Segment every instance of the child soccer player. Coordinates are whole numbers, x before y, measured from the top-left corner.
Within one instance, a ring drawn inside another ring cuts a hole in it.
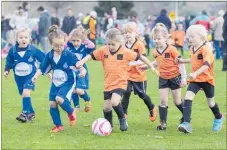
[[[156,120],[156,108],[154,104],[152,103],[151,99],[146,93],[147,82],[146,79],[147,79],[146,75],[146,71],[142,71],[139,69],[139,65],[135,65],[137,66],[130,66],[128,70],[128,80],[127,89],[123,97],[122,102],[123,109],[126,117],[128,116],[128,111],[127,113],[129,102],[130,96],[133,89],[135,95],[137,95],[143,100],[147,107],[149,112],[149,118],[152,122]],[[124,36],[126,41],[125,46],[140,55],[142,55],[146,56],[146,50],[143,42],[138,38],[137,33],[137,27],[135,22],[130,22],[125,25],[123,31],[124,29]]]
[[[155,71],[154,70],[153,66],[151,66],[149,60],[145,57],[144,56],[129,50],[123,46],[124,42],[124,38],[120,30],[119,30],[115,28],[110,28],[106,33],[105,37],[107,44],[107,45],[102,47],[88,55],[80,61],[77,63],[77,67],[80,67],[84,65],[84,63],[91,59],[97,60],[102,62],[103,67],[104,71],[104,111],[103,109],[104,116],[111,124],[113,127],[112,118],[112,106],[118,117],[120,124],[120,130],[122,131],[126,131],[128,127],[128,125],[125,117],[124,114],[122,106],[120,102],[121,98],[125,91],[127,87],[127,72],[129,61],[136,61],[139,59],[141,60],[151,67],[152,70]]]
[[[10,50],[6,59],[5,70],[4,75],[7,79],[11,68],[14,72],[14,77],[16,82],[19,93],[22,97],[22,112],[16,119],[21,122],[33,121],[35,117],[35,112],[32,105],[31,98],[30,93],[31,95],[31,90],[35,90],[35,86],[32,82],[32,78],[36,72],[36,61],[42,62],[43,59],[45,55],[44,53],[35,47],[31,45],[30,44],[31,37],[31,33],[30,29],[26,28],[22,28],[17,30],[16,35],[17,42]]]
[[[175,31],[175,45],[177,49],[181,51],[181,55],[184,56],[183,45],[184,47],[185,33],[183,28],[183,24],[181,23],[179,23],[178,26],[178,30]]]
[[[168,102],[168,98],[170,89],[172,91],[173,99],[176,106],[180,111],[183,115],[183,104],[181,100],[181,87],[187,86],[186,85],[186,75],[185,66],[176,64],[175,61],[177,58],[181,57],[179,53],[175,47],[167,44],[168,42],[169,37],[168,30],[164,24],[160,23],[156,24],[152,31],[151,35],[153,40],[155,44],[155,50],[153,51],[153,55],[156,61],[152,62],[154,66],[157,66],[160,73],[159,82],[160,103],[159,110],[160,120],[160,124],[161,125],[157,126],[157,130],[166,130],[167,126]],[[143,68],[143,66],[140,67]],[[183,120],[183,118],[180,119]]]
[[[215,84],[214,77],[214,71],[213,67],[214,63],[214,57],[212,53],[212,48],[207,38],[207,32],[204,26],[200,25],[192,25],[187,29],[186,34],[188,39],[191,46],[190,52],[191,58],[189,59],[185,59],[179,58],[178,61],[180,63],[191,63],[192,72],[188,75],[189,77],[189,81],[190,83],[187,90],[184,101],[183,113],[184,117],[184,122],[182,123],[178,126],[178,130],[181,132],[188,133],[192,133],[191,120],[192,102],[194,98],[198,91],[202,88],[207,98],[207,101],[210,108],[214,115],[213,130],[213,131],[217,131],[221,130],[224,119],[224,117],[220,112],[218,105],[214,100],[214,88]]]
[[[87,31],[82,27],[78,27],[80,28],[75,29],[71,32],[69,37],[69,41],[67,44],[68,47],[71,52],[74,53],[78,60],[80,60],[82,59],[89,54],[94,50],[95,46],[91,41],[87,39]],[[86,91],[89,87],[89,80],[88,69],[86,65],[85,63],[83,67],[86,69],[87,73],[85,77],[81,78],[77,78],[76,89],[75,88],[72,95],[72,99],[75,107],[78,112],[80,107],[79,100],[79,96],[84,99],[85,103],[85,107],[84,110],[85,112],[89,112],[91,108],[91,101],[89,96],[87,92]]]
[[[52,68],[53,72],[52,79],[52,82],[49,95],[50,105],[50,114],[52,118],[53,122],[55,126],[51,131],[52,132],[59,132],[64,130],[64,128],[61,121],[60,114],[58,107],[58,105],[66,112],[67,112],[69,119],[69,125],[72,126],[76,123],[76,115],[75,111],[72,106],[71,108],[70,101],[72,92],[75,87],[76,81],[75,83],[76,78],[75,73],[72,69],[75,69],[72,67],[76,64],[77,60],[74,54],[64,48],[65,38],[65,33],[58,29],[57,25],[52,25],[54,26],[51,26],[48,32],[48,37],[53,49],[49,52],[46,55],[46,56],[40,66],[40,68],[31,80],[35,83],[39,75],[49,72]],[[80,68],[81,72],[80,76],[85,76],[86,72],[86,70],[82,67]]]

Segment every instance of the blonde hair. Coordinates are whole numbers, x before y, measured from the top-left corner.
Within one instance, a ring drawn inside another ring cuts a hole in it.
[[[151,38],[153,39],[155,35],[160,34],[165,38],[168,39],[170,36],[168,32],[168,30],[166,26],[162,23],[157,23],[154,27],[151,32]]]
[[[125,33],[129,32],[129,33],[133,32],[137,33],[137,24],[134,22],[130,22],[126,24],[125,25],[123,29],[124,34]],[[135,38],[136,38],[145,44],[147,43],[145,41],[144,38],[138,35],[136,35]]]
[[[52,40],[55,38],[64,38],[64,41],[66,39],[66,35],[63,31],[59,30],[58,26],[56,25],[52,25],[48,30],[48,38],[51,44],[52,44]]]
[[[124,44],[124,38],[122,33],[119,29],[115,28],[112,28],[108,30],[105,34],[105,40],[108,41],[110,40],[120,42],[122,44]]]
[[[72,30],[69,36],[72,40],[73,37],[78,37],[83,41],[86,39],[89,32],[89,30],[85,30],[84,28],[80,26],[81,27],[77,27],[77,28]]]
[[[202,44],[206,44],[212,51],[213,49],[213,48],[211,44],[208,39],[208,34],[206,29],[203,25],[197,24],[195,25],[193,25],[189,26],[189,27],[186,32],[186,37],[188,37],[188,34],[192,33],[192,32],[200,37],[202,42],[204,43]]]
[[[20,28],[16,30],[16,39],[18,37],[19,33],[24,32],[28,32],[29,34],[30,39],[31,37],[31,29],[29,28]]]

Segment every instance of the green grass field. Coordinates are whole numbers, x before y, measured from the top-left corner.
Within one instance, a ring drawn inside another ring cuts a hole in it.
[[[35,92],[32,93],[32,100],[36,113],[36,118],[34,123],[20,123],[15,119],[21,111],[21,98],[19,95],[14,81],[12,71],[7,81],[2,74],[2,149],[226,149],[226,124],[225,122],[223,128],[218,134],[211,131],[213,120],[213,115],[206,102],[205,94],[201,91],[194,99],[192,113],[192,120],[193,134],[186,134],[180,133],[177,129],[181,115],[173,103],[172,96],[169,96],[168,123],[168,127],[166,131],[157,131],[156,126],[160,123],[158,118],[153,124],[148,117],[148,111],[143,101],[133,95],[130,102],[129,109],[129,117],[128,119],[129,127],[128,131],[122,133],[119,129],[119,125],[116,114],[114,112],[114,131],[109,137],[102,137],[96,136],[91,133],[91,127],[85,127],[86,124],[92,124],[94,120],[103,116],[102,112],[103,106],[103,72],[101,62],[90,61],[88,64],[90,76],[90,88],[89,93],[92,99],[92,111],[88,113],[81,111],[77,114],[77,123],[75,127],[69,127],[67,114],[61,110],[61,117],[66,131],[55,134],[50,133],[50,130],[53,126],[49,111],[49,102],[48,97],[50,82],[46,76],[43,76],[38,79]],[[215,63],[216,83],[215,94],[216,101],[226,118],[226,73],[221,71],[222,61],[216,61]],[[148,74],[148,87],[147,91],[156,105],[159,105],[158,78],[149,71]],[[183,88],[182,97],[184,97],[186,88]],[[4,67],[5,61],[2,61],[2,71]],[[189,73],[190,68],[187,64],[187,70]],[[83,101],[81,100],[81,106],[83,106]]]

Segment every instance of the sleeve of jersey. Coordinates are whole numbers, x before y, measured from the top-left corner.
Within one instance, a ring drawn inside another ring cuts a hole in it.
[[[45,55],[41,50],[37,49],[36,50],[35,58],[41,63],[45,57]]]
[[[42,73],[42,74],[46,74],[46,73],[50,72],[51,68],[52,70],[51,65],[49,59],[49,54],[48,56],[49,52],[45,57],[41,64],[40,65],[40,69]]]
[[[139,54],[146,56],[146,50],[145,45],[141,42],[138,48],[139,50]]]
[[[135,61],[139,60],[140,56],[140,54],[132,51],[127,51],[127,53],[126,53],[129,61]]]
[[[203,64],[208,66],[209,68],[210,66],[213,62],[214,61],[214,57],[212,53],[212,50],[211,50],[207,48],[208,49],[203,49],[202,53],[203,57]]]
[[[103,59],[103,49],[99,48],[101,49],[96,50],[91,53],[90,54],[93,60],[102,61]]]
[[[181,57],[181,56],[177,49],[175,48],[174,47],[171,51],[172,57],[173,55],[174,61],[177,57]]]
[[[11,48],[6,58],[5,71],[8,71],[9,73],[10,69],[14,68],[13,67],[13,62],[14,64],[13,55],[13,49]]]

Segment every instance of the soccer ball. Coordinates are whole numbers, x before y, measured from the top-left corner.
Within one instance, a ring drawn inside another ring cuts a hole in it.
[[[111,123],[110,125],[109,121],[103,118],[99,118],[95,120],[92,125],[92,130],[93,134],[101,136],[106,136],[110,135],[110,134],[112,130]]]

